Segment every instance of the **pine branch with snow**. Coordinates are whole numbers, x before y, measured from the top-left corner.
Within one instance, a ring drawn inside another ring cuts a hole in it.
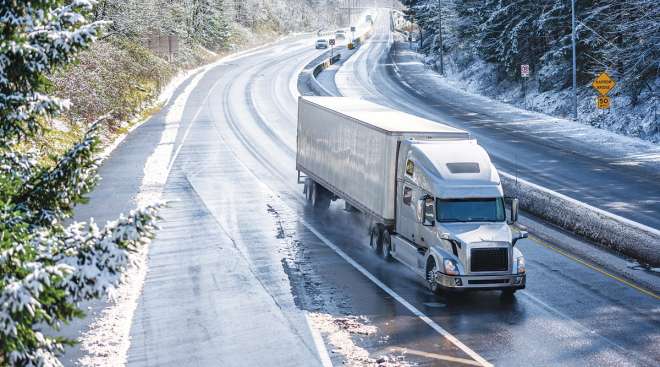
[[[73,61],[78,52],[88,47],[100,33],[105,22],[87,22],[95,2],[86,0],[43,0],[27,2],[0,1],[0,19],[3,25],[0,34],[0,364],[23,366],[59,366],[58,355],[73,341],[49,335],[65,323],[83,315],[79,302],[106,296],[122,281],[122,274],[131,264],[131,255],[155,235],[159,204],[136,210],[101,228],[93,222],[63,225],[72,214],[76,204],[83,203],[99,179],[97,172],[100,163],[98,129],[103,120],[93,124],[83,138],[60,157],[53,157],[54,165],[40,164],[40,157],[30,147],[45,130],[49,120],[68,108],[69,102],[49,95],[46,76],[57,68]]]

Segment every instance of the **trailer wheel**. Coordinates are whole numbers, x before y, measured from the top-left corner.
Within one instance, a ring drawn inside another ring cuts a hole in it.
[[[311,201],[312,205],[315,209],[326,210],[329,206],[331,198],[329,192],[322,186],[316,182],[313,182],[312,187]]]
[[[437,295],[442,294],[443,289],[435,280],[435,273],[439,270],[434,258],[431,255],[427,263],[426,272],[426,278],[428,287],[431,292]]]
[[[380,225],[381,224],[377,224],[372,227],[370,234],[370,246],[377,254],[381,254],[382,250],[382,229]]]
[[[382,233],[382,244],[381,255],[385,261],[392,261],[393,259],[391,255],[391,236],[388,230],[386,228]]]
[[[312,187],[314,183],[312,179],[308,178],[306,178],[304,182],[304,187],[303,192],[305,196],[306,201],[311,202],[312,198]]]

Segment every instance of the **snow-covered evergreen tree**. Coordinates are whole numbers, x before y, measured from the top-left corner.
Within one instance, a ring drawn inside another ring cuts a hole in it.
[[[61,365],[56,356],[72,341],[47,334],[73,318],[83,316],[78,302],[103,296],[120,282],[122,272],[130,263],[130,252],[152,237],[156,228],[157,207],[142,208],[100,228],[93,222],[65,225],[65,220],[71,216],[75,205],[83,202],[98,180],[96,172],[99,165],[97,130],[101,121],[92,126],[82,140],[62,156],[44,160],[30,149],[36,138],[47,129],[48,121],[67,108],[68,102],[49,95],[46,75],[73,60],[77,52],[89,46],[99,34],[104,23],[86,21],[94,5],[92,0],[42,0],[24,1],[0,0],[0,276],[0,365],[51,366]]]
[[[494,65],[500,79],[511,79],[519,77],[519,64],[529,64],[538,81],[539,91],[569,89],[571,82],[571,35],[571,0],[404,0],[403,3],[413,11],[415,19],[426,34],[422,50],[433,56],[438,54],[434,40],[439,31],[437,17],[439,7],[443,12],[443,29],[444,49],[455,57],[463,57],[466,52]],[[623,93],[631,98],[633,104],[637,104],[641,95],[648,99],[655,98],[657,85],[660,78],[660,34],[657,29],[660,22],[660,8],[655,0],[585,0],[576,2],[578,84],[587,87],[596,75],[605,70],[619,81],[618,93]]]

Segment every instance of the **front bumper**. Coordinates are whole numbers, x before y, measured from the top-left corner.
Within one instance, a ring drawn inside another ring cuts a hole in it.
[[[484,290],[503,289],[524,289],[526,282],[526,274],[483,275],[464,275],[452,276],[437,272],[435,277],[437,284],[444,288],[455,289],[480,289]]]

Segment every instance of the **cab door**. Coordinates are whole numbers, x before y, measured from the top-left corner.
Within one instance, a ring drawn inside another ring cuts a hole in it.
[[[397,205],[396,232],[407,240],[413,242],[415,241],[416,229],[417,225],[416,221],[415,200],[415,190],[413,185],[408,182],[400,181],[398,183],[397,196],[398,194]]]
[[[435,233],[434,226],[436,225],[435,210],[435,198],[427,192],[421,190],[418,198],[417,205],[419,206],[418,211],[418,224],[416,227],[416,237],[417,239],[416,244],[421,247],[425,248],[429,248],[435,244]],[[431,214],[430,222],[424,220],[424,212],[428,210]]]

